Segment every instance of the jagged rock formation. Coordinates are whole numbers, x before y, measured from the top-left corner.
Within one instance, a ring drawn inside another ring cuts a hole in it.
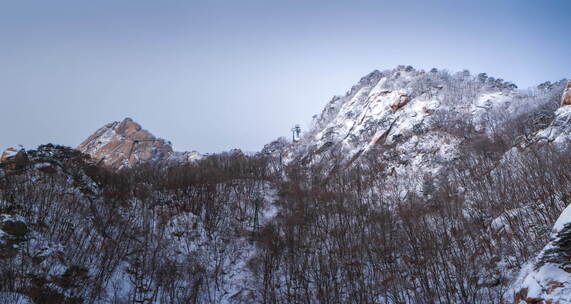
[[[198,151],[187,151],[181,152],[173,150],[171,143],[161,138],[156,137],[148,131],[144,129],[130,118],[126,118],[120,122],[116,121],[108,124],[99,129],[80,144],[76,149],[88,155],[99,164],[111,169],[115,170],[145,162],[154,161],[166,161],[178,163],[193,162],[203,157]]]
[[[80,144],[77,149],[82,152],[91,156],[97,162],[107,167],[114,169],[119,169],[123,167],[128,167],[142,162],[163,160],[167,159],[174,153],[171,144],[163,139],[156,137],[136,123],[130,118],[125,118],[123,121],[110,123],[99,129]]]

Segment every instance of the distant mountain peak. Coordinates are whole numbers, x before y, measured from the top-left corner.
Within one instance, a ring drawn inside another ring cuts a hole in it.
[[[156,137],[131,118],[127,117],[121,121],[117,121],[107,124],[99,129],[80,144],[77,149],[82,152],[91,156],[97,162],[107,167],[114,169],[119,169],[125,167],[129,167],[142,162],[150,161],[163,160],[168,158],[174,153],[170,142]]]

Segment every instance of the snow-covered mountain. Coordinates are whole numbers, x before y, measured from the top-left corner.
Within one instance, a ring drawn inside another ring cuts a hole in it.
[[[189,152],[174,152],[171,143],[161,138],[156,137],[130,118],[126,118],[120,122],[117,121],[107,124],[99,129],[82,142],[77,148],[80,151],[91,156],[95,161],[108,168],[117,169],[128,167],[144,162],[153,161],[173,160],[180,161],[191,161],[200,157],[199,153],[195,151]]]
[[[334,166],[347,166],[371,152],[381,154],[385,159],[386,173],[402,175],[412,171],[417,175],[429,174],[436,177],[442,169],[452,164],[459,154],[463,144],[467,143],[466,133],[490,136],[498,128],[507,127],[508,122],[515,117],[532,113],[550,112],[558,100],[563,82],[543,84],[532,91],[519,91],[514,84],[482,74],[472,75],[467,71],[455,73],[433,69],[429,72],[401,66],[392,70],[380,71],[376,70],[364,77],[343,96],[335,96],[325,107],[320,115],[316,115],[309,131],[305,133],[301,141],[286,146],[282,151],[287,162],[294,161],[305,163],[319,162],[325,155],[335,154],[341,161]],[[541,121],[533,121],[527,133],[533,133]]]

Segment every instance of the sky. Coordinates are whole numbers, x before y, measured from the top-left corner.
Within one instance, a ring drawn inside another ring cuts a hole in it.
[[[104,124],[130,117],[155,135],[171,141],[175,150],[208,153],[238,148],[247,151],[258,151],[265,144],[281,136],[289,137],[291,127],[298,123],[305,130],[312,119],[334,95],[342,95],[363,76],[376,69],[390,69],[402,64],[428,70],[433,67],[455,71],[467,69],[514,82],[521,88],[571,77],[571,1],[504,0],[500,1],[382,1],[242,0],[238,1],[74,0],[0,0],[0,149],[19,144],[29,148],[49,142],[74,147]]]

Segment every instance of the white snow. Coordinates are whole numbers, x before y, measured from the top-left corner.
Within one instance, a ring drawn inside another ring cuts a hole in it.
[[[552,230],[553,237],[557,233],[563,228],[565,224],[570,223],[571,223],[571,205],[565,208],[555,223]]]

